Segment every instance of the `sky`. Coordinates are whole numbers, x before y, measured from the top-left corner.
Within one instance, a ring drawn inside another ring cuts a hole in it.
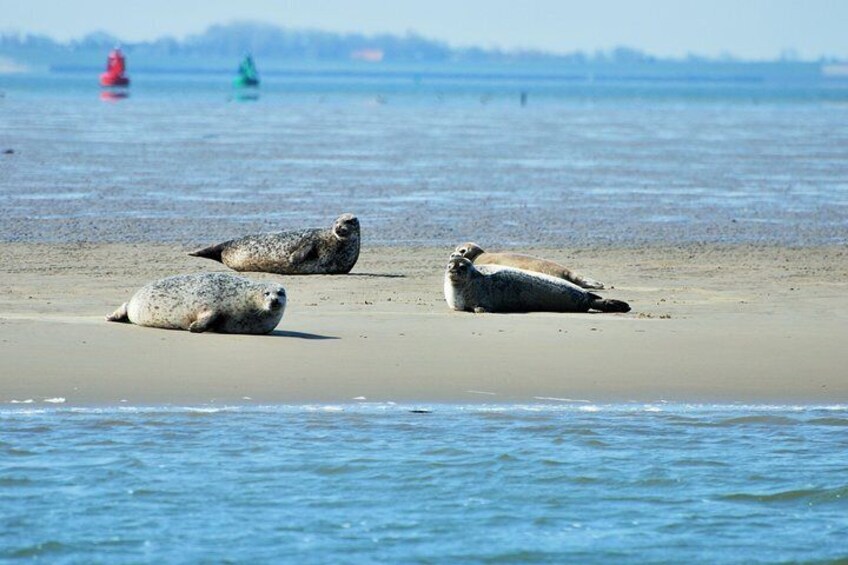
[[[78,38],[92,31],[107,31],[126,41],[148,40],[164,36],[184,37],[205,30],[209,25],[237,21],[256,21],[289,27],[344,32],[404,34],[410,31],[457,46],[539,49],[558,53],[604,50],[619,46],[633,47],[661,57],[681,57],[691,53],[713,57],[728,54],[749,60],[773,59],[790,50],[806,60],[830,55],[848,60],[848,0],[140,0],[0,0],[0,30],[47,34],[59,40]]]

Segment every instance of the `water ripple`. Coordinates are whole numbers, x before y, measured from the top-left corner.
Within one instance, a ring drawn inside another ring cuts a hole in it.
[[[733,501],[767,503],[807,502],[811,504],[823,504],[833,502],[848,505],[848,485],[832,488],[795,489],[768,493],[735,493],[722,496],[721,500]]]
[[[596,405],[596,412],[557,403],[549,405],[431,405],[434,417],[411,419],[406,405],[145,407],[91,408],[59,405],[33,415],[24,407],[0,408],[0,559],[41,557],[53,561],[171,561],[177,550],[184,560],[270,561],[284,554],[292,561],[510,561],[521,558],[558,562],[627,560],[638,554],[641,561],[784,561],[836,559],[843,554],[848,525],[843,434],[837,433],[848,417],[848,407],[677,405]]]

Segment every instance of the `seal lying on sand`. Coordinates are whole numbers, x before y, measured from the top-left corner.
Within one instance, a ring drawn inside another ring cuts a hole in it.
[[[106,321],[127,322],[143,326],[171,329],[186,329],[192,332],[212,331],[222,333],[264,334],[272,332],[282,318],[286,304],[286,292],[280,284],[257,282],[225,273],[201,273],[197,274],[173,276],[150,283],[135,293],[130,300],[112,314],[106,317]]]
[[[469,242],[458,246],[454,253],[466,258],[476,265],[499,265],[537,272],[566,280],[583,288],[594,289],[604,289],[604,283],[584,277],[572,271],[566,267],[558,263],[529,255],[514,253],[486,253],[477,243]]]
[[[565,280],[551,276],[508,267],[483,265],[478,268],[467,259],[452,254],[445,274],[444,287],[446,301],[452,309],[462,311],[487,312],[522,312],[541,311],[564,312],[585,312],[591,309],[606,312],[628,312],[631,306],[619,300],[604,299]]]
[[[257,271],[281,274],[344,274],[350,271],[358,259],[360,247],[360,223],[353,214],[342,214],[329,229],[311,229],[250,235],[228,241],[189,253],[189,255],[216,260],[236,271]]]

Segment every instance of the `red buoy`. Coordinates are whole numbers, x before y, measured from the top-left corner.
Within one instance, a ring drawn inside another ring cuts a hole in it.
[[[115,48],[110,53],[107,60],[107,69],[100,77],[100,83],[102,87],[125,87],[129,86],[130,82],[129,78],[125,75],[126,69],[126,63],[124,55],[119,48]]]

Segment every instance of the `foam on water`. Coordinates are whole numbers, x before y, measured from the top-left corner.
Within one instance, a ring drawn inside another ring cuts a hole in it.
[[[676,403],[662,401],[655,403],[622,403],[600,404],[589,400],[549,397],[534,397],[538,400],[554,402],[512,403],[444,403],[436,405],[441,413],[452,414],[496,411],[513,413],[532,412],[558,413],[562,412],[649,413],[667,412],[681,415],[734,414],[741,413],[740,419],[757,418],[760,413],[784,415],[793,413],[808,414],[823,412],[848,412],[847,404],[766,404],[732,403],[728,404]],[[355,402],[344,404],[237,404],[225,405],[207,404],[180,406],[174,405],[140,405],[106,406],[71,405],[66,407],[44,408],[37,411],[59,415],[65,412],[82,414],[137,413],[172,414],[212,414],[223,412],[253,414],[271,413],[292,414],[306,412],[385,413],[402,413],[420,406],[416,404],[398,403],[393,401],[377,402],[363,402],[364,397],[357,397]],[[31,399],[23,401],[13,399],[8,402],[9,406],[0,405],[0,415],[14,416],[30,409],[14,406],[23,403],[30,404],[35,402]],[[42,400],[48,403],[52,400],[60,400],[57,404],[67,403],[65,398]]]

